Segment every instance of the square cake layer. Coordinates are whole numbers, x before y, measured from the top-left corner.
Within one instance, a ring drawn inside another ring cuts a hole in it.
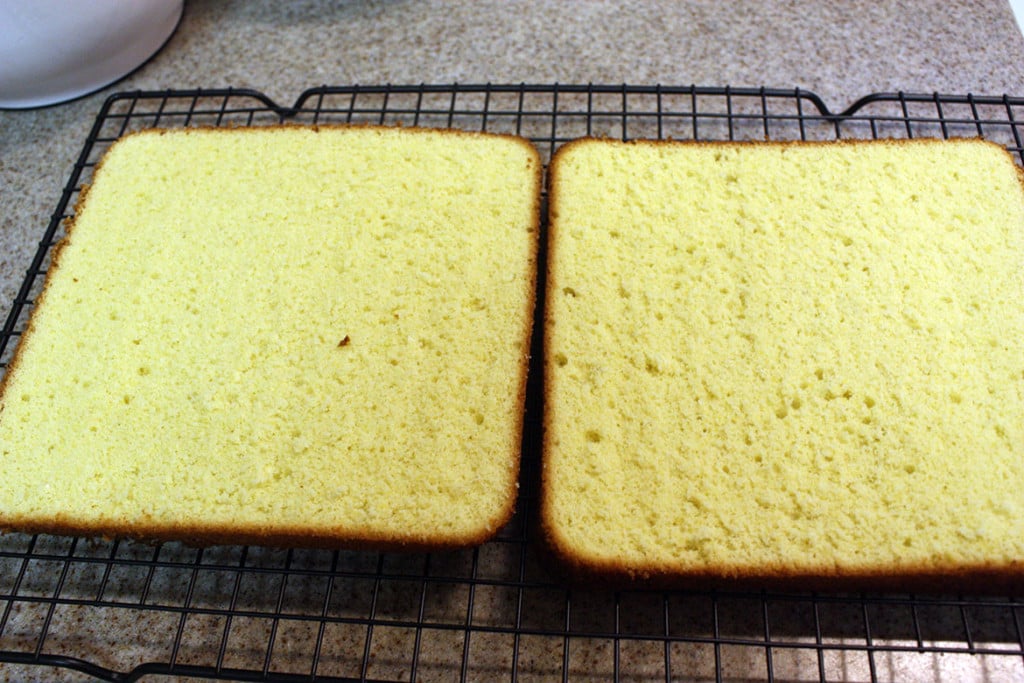
[[[676,585],[740,582],[798,587],[990,587],[1021,583],[1024,554],[1024,196],[1020,172],[1005,149],[982,141],[865,141],[838,143],[706,143],[581,140],[559,149],[550,172],[550,250],[545,321],[545,444],[541,514],[547,541],[575,575]]]
[[[4,381],[0,412],[0,527],[16,530],[232,543],[422,548],[461,546],[485,541],[510,517],[515,503],[535,283],[541,163],[535,150],[520,138],[424,129],[280,126],[264,128],[144,131],[118,140],[105,155],[48,272],[45,288]]]

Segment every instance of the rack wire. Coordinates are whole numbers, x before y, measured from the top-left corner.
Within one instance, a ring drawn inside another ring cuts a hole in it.
[[[0,674],[128,681],[154,676],[267,681],[664,680],[1006,680],[1024,678],[1024,601],[1014,597],[750,592],[609,592],[562,585],[546,571],[535,537],[539,445],[540,373],[533,367],[528,393],[518,513],[491,543],[465,551],[414,555],[218,546],[207,549],[14,533],[0,537]],[[581,136],[718,140],[794,140],[982,136],[1004,145],[1023,163],[1020,126],[1024,99],[1002,96],[887,93],[869,95],[836,114],[814,93],[798,90],[647,86],[492,84],[322,87],[306,90],[287,108],[251,90],[131,92],[114,95],[103,103],[0,334],[0,374],[5,371],[48,268],[51,250],[98,160],[113,141],[133,130],[155,127],[354,123],[457,128],[519,134],[532,140],[546,161],[562,143]]]

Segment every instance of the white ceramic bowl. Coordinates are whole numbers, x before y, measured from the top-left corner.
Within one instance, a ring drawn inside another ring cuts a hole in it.
[[[175,30],[183,10],[183,0],[0,0],[0,108],[33,108],[62,102],[93,92],[127,75],[158,51]]]

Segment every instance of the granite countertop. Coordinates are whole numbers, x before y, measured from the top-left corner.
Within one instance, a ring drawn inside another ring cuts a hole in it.
[[[688,2],[587,0],[582,2],[477,0],[473,1],[405,0],[360,1],[188,0],[178,31],[155,57],[122,81],[73,102],[36,110],[0,111],[0,304],[5,316],[101,104],[113,91],[141,89],[236,87],[258,89],[280,104],[289,104],[305,89],[316,85],[452,83],[610,83],[801,88],[815,92],[836,112],[868,92],[891,91],[1024,95],[1024,40],[1006,0],[951,3],[932,0],[894,0],[880,3],[698,0]],[[35,669],[0,665],[0,673],[13,680],[39,676]],[[96,648],[125,646],[115,639],[99,637]],[[141,648],[137,632],[128,645]]]

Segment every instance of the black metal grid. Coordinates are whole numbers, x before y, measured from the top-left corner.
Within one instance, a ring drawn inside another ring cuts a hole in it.
[[[763,592],[609,592],[563,587],[545,571],[534,537],[539,449],[539,371],[533,370],[529,389],[520,501],[515,519],[491,543],[467,551],[410,555],[230,547],[195,549],[176,544],[159,545],[13,534],[0,537],[0,670],[28,677],[86,674],[113,682],[153,675],[272,681],[380,680],[865,680],[1024,679],[1024,601],[1013,597],[794,594]],[[114,140],[132,130],[155,127],[354,123],[448,127],[520,134],[534,141],[546,161],[558,146],[583,134],[627,138],[818,140],[843,138],[983,136],[1005,145],[1021,162],[1024,98],[900,93],[870,95],[836,115],[813,93],[797,90],[569,85],[326,86],[308,90],[290,107],[279,106],[258,92],[233,90],[141,92],[114,95],[103,104],[0,335],[0,372],[4,371],[27,320],[63,224],[99,158]]]

